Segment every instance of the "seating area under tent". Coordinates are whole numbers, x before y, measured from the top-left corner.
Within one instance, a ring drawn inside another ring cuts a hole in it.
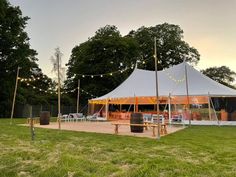
[[[158,89],[159,95],[158,97],[160,113],[164,117],[166,122],[171,122],[181,120],[190,120],[229,121],[227,120],[236,121],[236,90],[227,87],[209,78],[201,73],[185,62],[174,66],[162,71],[158,71]],[[157,100],[155,86],[155,76],[154,71],[141,70],[136,67],[132,74],[127,79],[111,92],[103,96],[89,100],[89,106],[88,113],[92,115],[96,113],[101,117],[105,117],[108,120],[129,120],[131,112],[141,112],[145,115],[148,114],[152,115],[157,113]],[[219,99],[229,99],[234,100],[230,102],[230,115],[223,108],[220,112],[215,110],[215,103]]]

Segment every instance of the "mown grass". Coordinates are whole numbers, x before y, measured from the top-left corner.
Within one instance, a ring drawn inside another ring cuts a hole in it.
[[[37,128],[35,141],[31,141],[30,131],[28,127],[18,126],[17,124],[26,121],[21,119],[14,120],[13,126],[9,124],[9,119],[0,119],[0,173],[2,177],[19,176],[37,176],[41,177],[84,176],[92,177],[98,176],[127,177],[135,176],[139,177],[146,176],[223,176],[236,176],[236,127],[198,126],[194,126],[164,137],[159,141],[151,139],[125,136],[119,136],[102,134],[65,131],[41,129]]]

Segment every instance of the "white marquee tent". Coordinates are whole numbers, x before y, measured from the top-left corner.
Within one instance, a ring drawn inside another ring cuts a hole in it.
[[[163,104],[168,105],[169,113],[169,122],[171,122],[171,105],[183,105],[186,109],[188,104],[194,104],[198,105],[203,104],[208,104],[209,112],[209,120],[212,120],[211,109],[211,97],[236,97],[236,90],[232,89],[221,84],[215,81],[204,75],[185,62],[174,66],[162,71],[158,71],[158,80],[159,104]],[[120,112],[122,105],[134,105],[134,111],[138,111],[138,105],[155,105],[157,102],[156,94],[155,75],[155,71],[142,70],[135,68],[131,75],[127,79],[111,92],[103,96],[89,100],[89,112],[94,114],[95,110],[95,105],[103,105],[99,112],[104,112],[100,111],[105,107],[105,111],[106,119],[110,118],[109,117],[109,104],[115,104],[120,105]],[[185,111],[185,120],[191,117],[188,112]],[[215,112],[215,117],[218,121],[218,119]],[[187,87],[188,89],[188,96],[187,93]]]
[[[189,97],[191,104],[199,104],[208,102],[208,97],[236,97],[236,90],[232,89],[221,84],[215,81],[204,75],[185,62],[174,66],[162,71],[158,71],[158,88],[160,100],[171,96],[173,101],[175,100],[176,103],[186,103],[186,97],[187,93],[186,88],[186,81],[185,66],[186,68]],[[101,97],[89,100],[89,104],[107,104],[107,101],[112,104],[133,104],[134,102],[138,102],[138,104],[155,104],[156,102],[155,71],[142,70],[136,68],[128,78],[121,84],[111,92]]]

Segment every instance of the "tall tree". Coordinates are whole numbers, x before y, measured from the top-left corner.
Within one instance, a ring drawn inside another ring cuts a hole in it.
[[[81,81],[80,83],[82,89],[96,96],[100,96],[115,88],[119,84],[124,80],[132,70],[130,69],[123,73],[119,72],[112,75],[103,75],[104,73],[108,73],[129,68],[136,62],[138,55],[138,46],[136,42],[133,38],[129,37],[122,37],[120,33],[116,27],[108,25],[104,27],[99,29],[92,38],[78,46],[76,46],[72,49],[72,53],[68,65],[67,63],[68,68],[67,75],[68,79],[66,83],[67,88],[70,89],[76,88],[79,77]],[[82,103],[85,103],[91,96],[83,92],[81,92]],[[98,76],[94,76],[98,74]]]
[[[113,77],[102,77],[91,78],[89,77],[83,78],[81,74],[87,75],[107,73],[127,67],[129,68],[137,62],[139,62],[138,67],[151,70],[154,70],[154,62],[153,58],[154,46],[154,37],[157,37],[157,55],[159,60],[158,69],[160,70],[179,63],[183,62],[183,60],[189,61],[190,63],[197,64],[200,58],[198,51],[194,48],[189,46],[189,44],[183,40],[183,30],[177,25],[163,23],[165,24],[157,25],[154,27],[141,27],[136,31],[132,31],[127,35],[123,37],[115,26],[108,25],[98,30],[92,38],[78,46],[75,46],[72,51],[71,57],[68,64],[68,70],[67,74],[68,78],[66,86],[69,88],[76,88],[78,78],[82,78],[81,87],[95,95],[98,96],[102,95],[110,91],[119,85],[130,74],[131,70],[122,74],[118,74]],[[88,97],[84,97],[84,101],[88,99]]]
[[[234,88],[233,83],[235,81],[236,73],[234,71],[230,70],[230,68],[226,66],[223,66],[219,67],[211,67],[204,70],[201,70],[201,72],[205,75],[218,82],[229,87]]]
[[[200,59],[200,55],[194,47],[190,47],[188,43],[183,40],[183,30],[177,25],[165,23],[163,24],[157,25],[154,27],[142,27],[135,31],[133,30],[127,35],[136,39],[139,45],[139,55],[141,62],[140,68],[148,69],[150,70],[154,70],[154,62],[153,58],[154,44],[154,37],[158,38],[157,39],[157,50],[158,66],[158,70],[166,68],[173,65],[179,64],[185,60],[193,64],[197,64]]]
[[[15,83],[17,66],[21,67],[20,72],[20,77],[29,77],[32,73],[32,68],[38,68],[38,65],[36,63],[37,59],[36,58],[36,51],[30,48],[29,39],[28,34],[23,30],[26,26],[27,20],[30,18],[26,17],[23,17],[20,8],[11,6],[9,2],[5,0],[0,0],[0,61],[0,93],[1,97],[0,102],[0,117],[9,116],[13,96],[13,92]]]

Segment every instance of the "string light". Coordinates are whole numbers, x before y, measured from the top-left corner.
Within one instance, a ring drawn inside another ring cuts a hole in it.
[[[52,88],[49,88],[49,91],[41,89],[42,88],[36,88],[38,87],[31,85],[28,81],[27,83],[27,78],[26,80],[24,79],[20,79],[21,82],[25,82],[27,86],[33,86],[31,87],[35,90],[37,90],[41,92],[53,94],[57,94],[57,91],[55,90],[52,91]],[[62,91],[61,94],[64,94],[71,93],[75,92],[78,88],[74,88],[76,89],[73,89],[69,91]],[[80,88],[81,91],[86,94],[92,97],[96,97],[96,96]]]
[[[126,67],[125,69],[122,69],[112,72],[100,74],[76,74],[76,75],[84,77],[83,78],[87,77],[91,77],[92,78],[97,77],[101,77],[101,78],[105,76],[112,76],[117,73],[122,73],[130,68]],[[133,69],[134,66],[132,65],[131,69]]]
[[[169,78],[171,80],[177,83],[184,82],[185,81],[185,77],[184,75],[182,79],[177,79],[174,77],[168,72],[166,72],[166,74]]]

